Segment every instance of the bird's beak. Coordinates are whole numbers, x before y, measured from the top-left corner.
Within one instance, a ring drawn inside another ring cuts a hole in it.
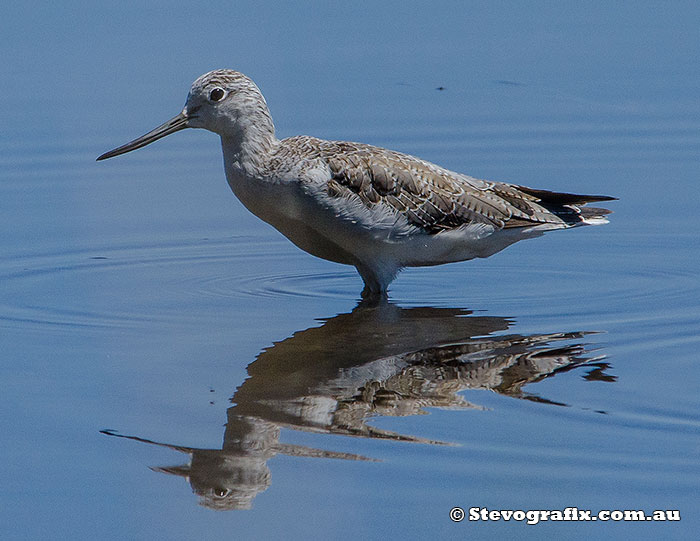
[[[181,130],[187,128],[188,117],[184,109],[180,114],[144,135],[126,144],[100,155],[97,159],[98,161],[120,155],[145,146],[168,135]]]

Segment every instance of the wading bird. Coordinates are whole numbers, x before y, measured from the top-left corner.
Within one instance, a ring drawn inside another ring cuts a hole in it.
[[[262,93],[251,79],[236,70],[215,70],[200,76],[192,85],[183,112],[150,132],[99,157],[98,161],[137,149],[184,128],[204,128],[221,136],[226,177],[233,192],[252,213],[269,223],[301,249],[320,258],[355,266],[364,282],[363,297],[385,296],[389,284],[403,267],[428,266],[487,257],[520,240],[539,236],[545,231],[606,222],[607,209],[583,207],[586,203],[613,200],[609,196],[560,193],[470,177],[406,154],[360,143],[322,140],[304,135],[277,140],[272,118]]]

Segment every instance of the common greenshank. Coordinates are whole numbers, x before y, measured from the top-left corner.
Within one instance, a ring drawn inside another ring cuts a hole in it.
[[[322,140],[308,136],[295,136],[278,141],[267,103],[253,80],[234,70],[214,70],[199,77],[192,85],[184,108],[178,115],[145,135],[96,158],[102,160],[132,151],[185,128],[204,128],[221,136],[226,178],[232,191],[252,213],[269,223],[301,249],[320,258],[354,266],[364,281],[363,297],[385,296],[389,284],[403,267],[429,266],[490,256],[521,239],[536,237],[548,230],[569,228],[581,225],[606,223],[607,209],[583,207],[586,203],[613,200],[609,196],[561,193],[469,177],[406,154],[361,143]]]

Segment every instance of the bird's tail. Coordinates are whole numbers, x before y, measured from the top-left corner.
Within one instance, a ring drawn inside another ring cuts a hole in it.
[[[608,209],[596,207],[579,207],[581,222],[590,225],[599,225],[608,223],[608,220],[605,216],[612,213],[612,211]]]
[[[576,194],[535,189],[523,186],[518,186],[519,190],[537,198],[540,205],[566,222],[567,226],[585,225],[597,225],[609,223],[605,216],[613,212],[609,209],[596,207],[584,207],[588,203],[595,202],[612,201],[618,198],[602,195],[590,195]]]

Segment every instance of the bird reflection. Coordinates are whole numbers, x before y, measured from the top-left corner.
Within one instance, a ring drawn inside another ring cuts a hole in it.
[[[217,509],[250,509],[255,496],[269,487],[271,479],[267,461],[277,454],[297,456],[372,461],[370,457],[279,442],[281,428],[397,441],[449,445],[443,442],[377,428],[367,421],[376,416],[407,416],[427,413],[426,408],[482,409],[458,393],[463,390],[482,389],[517,398],[565,406],[522,390],[527,384],[582,365],[588,367],[587,380],[613,381],[614,377],[604,373],[608,367],[580,341],[588,332],[570,332],[526,335],[497,333],[508,329],[513,320],[490,316],[477,316],[463,309],[422,307],[404,308],[385,302],[372,304],[362,303],[351,312],[324,320],[320,326],[303,330],[265,350],[248,367],[249,376],[232,396],[221,450],[199,449],[167,444],[105,430],[106,434],[166,447],[189,455],[188,465],[151,468],[156,471],[185,477],[205,506]]]

